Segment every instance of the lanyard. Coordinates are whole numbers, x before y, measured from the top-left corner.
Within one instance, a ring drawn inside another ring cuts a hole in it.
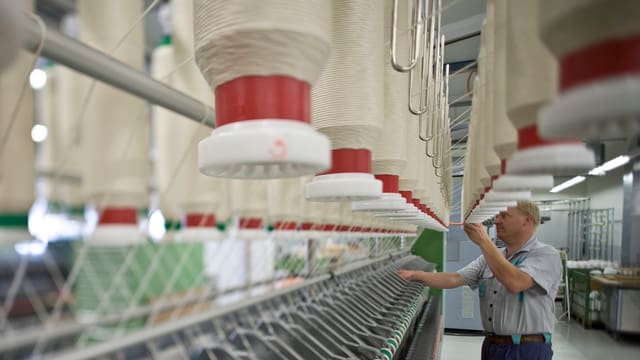
[[[519,258],[514,260],[515,259],[510,260],[511,264],[519,268],[522,263],[526,260],[529,254],[528,251],[525,255]],[[522,302],[524,301],[524,291],[522,291],[518,294],[519,298],[519,301]]]

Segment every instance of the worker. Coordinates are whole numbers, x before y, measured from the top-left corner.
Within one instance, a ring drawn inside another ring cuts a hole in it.
[[[498,248],[491,240],[482,224],[464,224],[464,230],[467,235],[482,251],[482,255],[459,271],[435,273],[418,271],[399,270],[398,275],[409,281],[419,281],[433,288],[449,289],[466,285],[479,290],[482,323],[486,334],[482,347],[482,359],[490,360],[501,359],[552,359],[551,336],[555,323],[555,308],[554,301],[562,275],[562,266],[559,253],[555,248],[539,241],[534,234],[540,219],[538,205],[529,201],[519,201],[516,206],[499,213],[495,221],[497,237],[505,243],[505,248]]]

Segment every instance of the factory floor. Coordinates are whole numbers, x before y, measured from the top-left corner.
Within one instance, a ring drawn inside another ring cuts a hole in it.
[[[572,322],[558,322],[553,337],[553,343],[554,359],[565,360],[600,360],[605,359],[628,360],[635,360],[640,359],[640,337],[625,337],[617,342],[613,337],[603,330],[585,329],[578,323]],[[441,356],[441,360],[480,359],[482,336],[476,336],[445,335]]]

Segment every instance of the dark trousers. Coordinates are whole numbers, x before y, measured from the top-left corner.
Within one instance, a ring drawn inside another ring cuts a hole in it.
[[[553,353],[550,343],[535,343],[513,344],[492,344],[485,339],[482,345],[482,351],[481,360],[551,360]]]

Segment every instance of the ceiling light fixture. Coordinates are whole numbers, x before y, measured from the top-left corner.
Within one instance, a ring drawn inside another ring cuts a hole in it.
[[[556,193],[564,190],[579,183],[580,183],[586,179],[584,176],[578,176],[566,181],[561,184],[556,186],[549,191],[552,193]]]
[[[628,163],[630,159],[630,157],[626,155],[621,155],[613,159],[612,159],[593,169],[587,174],[591,175],[595,175],[599,176],[603,175],[608,171],[615,169]]]

